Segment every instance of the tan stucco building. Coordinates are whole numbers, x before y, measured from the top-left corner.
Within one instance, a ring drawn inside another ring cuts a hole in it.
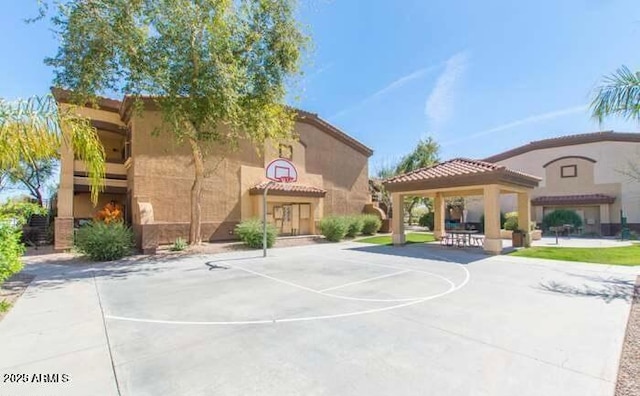
[[[583,219],[583,232],[605,235],[614,235],[620,231],[621,209],[631,228],[640,231],[640,181],[634,180],[623,173],[629,169],[629,163],[640,163],[640,133],[618,133],[609,131],[561,137],[537,141],[488,157],[486,161],[540,177],[543,181],[531,192],[532,220],[540,225],[544,215],[558,208],[574,209]],[[482,197],[469,197],[464,201],[467,212],[466,222],[479,222],[482,214]],[[501,197],[501,212],[517,211],[516,196],[505,195]]]
[[[361,213],[370,201],[368,182],[368,161],[372,150],[312,113],[299,111],[295,125],[297,140],[288,142],[267,142],[262,157],[249,141],[242,142],[236,151],[224,147],[206,157],[208,166],[202,201],[202,237],[210,241],[234,239],[233,229],[241,220],[262,216],[262,193],[265,180],[265,166],[277,157],[289,158],[297,168],[298,180],[291,190],[275,187],[268,191],[268,220],[275,224],[282,234],[315,234],[317,222],[324,216]],[[86,169],[83,162],[74,159],[74,153],[67,147],[62,149],[60,184],[55,225],[55,249],[71,248],[73,227],[84,219],[90,219],[108,202],[115,201],[124,207],[126,221],[133,226],[139,247],[150,251],[154,245],[173,242],[176,238],[188,236],[190,212],[190,193],[194,172],[189,148],[177,145],[169,133],[153,134],[162,124],[161,115],[150,101],[142,112],[131,112],[132,100],[100,99],[99,108],[81,108],[79,112],[91,119],[105,148],[107,159],[105,188],[96,207],[91,206]],[[64,107],[68,94],[63,91],[54,91],[57,101]]]

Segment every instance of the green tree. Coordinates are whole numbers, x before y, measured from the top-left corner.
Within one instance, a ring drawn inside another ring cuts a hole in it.
[[[404,156],[396,167],[395,173],[400,174],[409,172],[434,165],[440,162],[439,154],[440,146],[431,136],[426,139],[421,139],[412,152]],[[409,224],[413,223],[413,210],[418,204],[423,203],[430,211],[433,206],[431,200],[423,197],[405,197],[404,202],[405,211],[409,217]]]
[[[636,72],[631,71],[628,67],[622,66],[612,74],[604,77],[602,84],[597,88],[595,96],[591,104],[592,116],[600,122],[606,118],[612,116],[618,116],[630,120],[640,121],[640,71]],[[640,166],[637,161],[629,161],[627,169],[618,170],[622,174],[640,182]]]
[[[190,244],[200,243],[201,203],[206,157],[214,145],[237,146],[242,139],[249,139],[261,147],[267,139],[279,140],[292,137],[295,112],[284,104],[287,83],[300,72],[301,53],[307,41],[294,17],[297,4],[295,0],[70,0],[57,2],[57,11],[52,20],[61,41],[57,55],[46,62],[55,67],[55,85],[72,90],[75,103],[91,101],[102,91],[117,92],[129,95],[137,101],[136,111],[141,111],[141,95],[150,96],[163,114],[164,130],[169,130],[178,143],[190,146],[194,163],[194,180],[191,191]]]
[[[23,163],[36,163],[58,158],[60,150],[63,144],[69,145],[73,150],[78,158],[86,162],[91,183],[92,201],[97,202],[98,195],[104,183],[105,163],[105,156],[104,149],[98,137],[96,129],[91,126],[89,120],[79,116],[73,107],[60,109],[52,96],[34,97],[26,100],[6,101],[0,98],[0,171],[6,174],[8,170],[20,168]]]
[[[56,160],[48,158],[31,162],[21,161],[19,165],[6,171],[6,175],[12,185],[28,191],[32,198],[36,200],[41,207],[43,204],[43,190],[54,175],[57,165]]]

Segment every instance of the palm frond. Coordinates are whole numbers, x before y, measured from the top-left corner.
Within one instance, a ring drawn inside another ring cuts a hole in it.
[[[629,119],[640,121],[640,72],[632,72],[627,66],[622,66],[613,74],[604,78],[603,83],[598,89],[596,95],[591,104],[592,116],[600,122],[605,118],[609,116],[620,116]]]
[[[52,96],[48,95],[44,97],[37,97],[9,102],[0,99],[0,169],[4,170],[17,167],[21,160],[32,163],[39,160],[57,158],[63,145],[68,145],[79,159],[85,161],[91,184],[91,196],[93,203],[97,202],[98,195],[104,185],[105,163],[105,153],[96,131],[92,126],[89,120],[78,115],[79,113],[72,107],[60,109]]]

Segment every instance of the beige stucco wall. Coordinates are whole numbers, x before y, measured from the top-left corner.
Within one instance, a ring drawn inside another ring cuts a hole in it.
[[[587,194],[604,194],[616,197],[616,201],[609,207],[610,223],[620,222],[619,210],[623,209],[630,223],[640,223],[640,182],[631,180],[620,172],[628,168],[629,161],[640,162],[640,144],[628,142],[599,142],[531,151],[499,162],[509,168],[543,178],[540,186],[533,191],[532,197]],[[469,221],[478,218],[482,212],[482,199],[472,199],[466,201],[466,207],[469,212]],[[502,196],[502,212],[517,211],[515,197],[511,196]],[[560,168],[567,165],[577,165],[578,176],[574,178],[560,178]],[[567,158],[554,162],[545,168],[544,165],[559,158],[568,156],[577,156],[586,157],[596,161],[595,163],[579,158]],[[534,217],[535,222],[542,220]],[[541,214],[540,210],[537,217]]]
[[[327,192],[324,201],[324,215],[337,215],[361,213],[365,205],[370,202],[370,196],[368,184],[368,157],[311,125],[303,123],[296,123],[296,130],[300,137],[300,141],[306,146],[306,173],[322,175],[323,179],[323,187]]]
[[[158,111],[147,110],[130,118],[127,126],[131,131],[131,156],[124,164],[127,180],[116,181],[119,187],[125,186],[130,193],[131,202],[149,202],[153,208],[155,222],[163,226],[158,231],[162,242],[167,242],[188,230],[190,218],[190,192],[194,176],[191,153],[187,145],[176,142],[171,133],[163,130],[161,115]],[[298,171],[298,183],[327,190],[326,198],[271,197],[268,201],[298,203],[313,202],[313,217],[308,221],[316,223],[324,214],[341,214],[360,213],[370,200],[368,185],[368,157],[309,123],[296,122],[295,133],[300,139],[285,143],[293,147],[293,161]],[[243,140],[236,149],[217,146],[208,151],[206,157],[206,175],[203,191],[202,209],[203,237],[207,239],[215,234],[229,237],[234,224],[244,219],[257,216],[256,197],[249,196],[248,189],[265,180],[264,169],[269,162],[278,157],[278,142],[266,142],[264,155],[260,155],[251,142]],[[63,164],[61,168],[61,193],[59,208],[75,217],[92,217],[96,210],[89,202],[87,194],[73,194],[73,157],[69,158],[69,152],[63,150]],[[99,131],[109,160],[122,160],[125,137],[107,131]],[[125,126],[117,113],[82,107],[80,113],[93,119]],[[110,195],[102,194],[98,208],[114,198]]]
[[[129,185],[134,197],[146,198],[153,205],[156,223],[189,223],[190,191],[193,180],[193,169],[190,150],[183,145],[177,145],[170,134],[160,131],[158,136],[152,136],[152,132],[162,125],[159,113],[147,111],[143,116],[136,116],[131,120],[132,134],[132,159],[128,164]],[[368,157],[360,153],[313,126],[298,122],[295,126],[299,141],[288,142],[293,148],[293,161],[298,171],[298,183],[321,188],[327,190],[326,198],[320,199],[314,213],[336,214],[361,213],[365,204],[369,202],[368,181]],[[212,149],[207,158],[207,175],[204,185],[202,208],[202,223],[238,222],[244,219],[257,216],[254,201],[248,191],[251,187],[265,180],[264,167],[272,160],[278,157],[277,143],[267,142],[265,146],[265,155],[261,157],[250,142],[244,141],[235,152],[226,148]],[[291,197],[288,202],[305,202],[308,200]]]

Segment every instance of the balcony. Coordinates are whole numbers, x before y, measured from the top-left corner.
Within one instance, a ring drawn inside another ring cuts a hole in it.
[[[105,164],[105,179],[113,179],[126,180],[127,176],[127,171],[123,162],[120,161],[116,162],[109,162],[113,160],[108,160]],[[87,169],[84,161],[76,160],[74,162],[74,175],[80,175],[78,174],[87,175]]]
[[[115,161],[107,159],[105,166],[105,192],[118,193],[126,193],[127,189],[127,170],[122,160],[115,162]],[[73,176],[74,191],[79,192],[85,192],[89,191],[90,181],[85,163],[79,160],[74,160],[74,178]]]

